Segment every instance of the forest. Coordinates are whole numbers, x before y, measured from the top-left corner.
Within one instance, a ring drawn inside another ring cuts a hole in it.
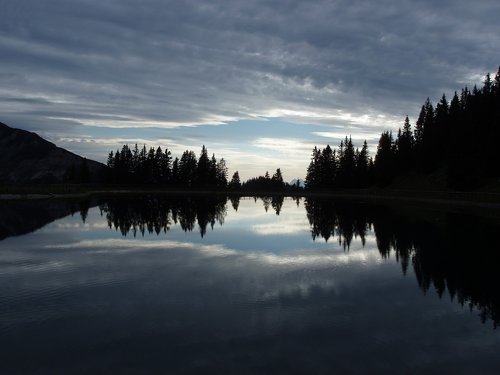
[[[474,86],[471,91],[466,87],[459,93],[455,91],[450,102],[444,93],[435,107],[428,98],[422,106],[414,127],[407,115],[396,135],[390,130],[381,133],[375,156],[370,156],[367,143],[355,148],[351,138],[346,136],[337,148],[327,146],[323,148],[314,147],[306,173],[305,188],[311,191],[327,191],[335,189],[358,189],[389,186],[399,176],[411,176],[415,180],[424,179],[433,173],[444,177],[446,188],[454,190],[473,190],[492,182],[500,177],[500,169],[497,157],[497,141],[500,135],[500,67],[494,78],[488,73],[481,88]],[[297,192],[302,189],[299,183],[290,185],[283,181],[282,171],[279,167],[271,177],[270,173],[241,182],[238,170],[228,180],[228,169],[224,157],[218,160],[213,153],[210,158],[207,149],[204,145],[198,158],[192,150],[185,150],[180,158],[173,158],[169,149],[139,147],[136,143],[134,149],[124,144],[121,149],[109,153],[107,163],[109,170],[108,182],[119,184],[154,185],[159,187],[197,189],[263,192]]]
[[[420,180],[433,173],[444,174],[447,188],[458,190],[472,190],[494,181],[500,176],[500,169],[497,152],[500,133],[500,68],[493,80],[488,72],[481,88],[474,86],[471,92],[466,86],[460,93],[455,92],[450,102],[444,93],[435,107],[428,98],[422,106],[414,128],[407,115],[402,126],[395,135],[390,131],[386,131],[381,134],[374,160],[368,155],[366,140],[360,151],[354,148],[351,139],[346,137],[337,149],[332,149],[329,145],[322,149],[314,148],[305,181],[307,190],[324,190],[338,188],[365,188],[371,186],[388,186],[396,177],[411,175]]]

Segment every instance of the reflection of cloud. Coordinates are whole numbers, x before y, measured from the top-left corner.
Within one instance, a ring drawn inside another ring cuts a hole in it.
[[[25,261],[23,262],[9,264],[8,266],[4,266],[0,267],[0,275],[15,275],[19,276],[23,274],[30,273],[54,272],[59,271],[66,270],[73,268],[74,263],[65,261],[55,260],[54,261],[34,262]]]
[[[87,223],[79,222],[73,223],[69,222],[65,222],[57,223],[54,227],[57,229],[65,232],[67,230],[78,230],[88,232],[92,230],[93,229],[104,229],[109,228],[109,225],[104,221],[102,222],[96,222],[92,223],[86,222]]]
[[[266,235],[289,234],[293,234],[303,232],[309,232],[310,228],[309,224],[303,220],[297,219],[290,220],[268,223],[252,225],[253,232],[259,235],[266,236]]]
[[[107,256],[114,257],[112,263],[133,265],[134,271],[121,269],[114,274],[113,279],[127,279],[141,270],[143,264],[148,268],[153,266],[151,262],[163,264],[179,285],[191,285],[192,281],[186,278],[186,268],[197,269],[203,282],[224,290],[228,289],[227,280],[233,280],[239,292],[253,300],[267,301],[286,296],[297,296],[306,297],[313,290],[318,288],[337,292],[349,285],[359,282],[359,275],[353,269],[362,268],[365,276],[369,277],[368,269],[373,270],[383,262],[375,245],[349,252],[326,250],[315,250],[311,248],[291,250],[285,253],[275,253],[256,251],[235,250],[222,245],[208,245],[170,240],[161,240],[149,241],[129,239],[99,239],[97,240],[85,240],[65,245],[47,245],[48,249],[63,249],[82,250],[77,254]],[[106,276],[98,282],[110,282]],[[89,284],[97,281],[89,280]]]
[[[95,253],[110,254],[131,253],[151,250],[162,251],[190,250],[204,257],[223,257],[234,256],[242,260],[277,266],[297,267],[301,268],[305,266],[338,265],[354,263],[373,264],[382,262],[379,253],[376,249],[363,249],[348,253],[342,252],[304,250],[294,250],[287,253],[264,253],[256,251],[240,251],[228,248],[223,245],[206,245],[187,242],[168,240],[149,241],[122,239],[106,239],[102,240],[85,240],[68,244],[48,245],[44,247],[55,249],[79,249],[90,250]]]

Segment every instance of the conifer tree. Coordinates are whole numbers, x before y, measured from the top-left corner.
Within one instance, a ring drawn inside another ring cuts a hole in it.
[[[413,153],[415,140],[414,140],[411,128],[411,125],[408,116],[406,116],[403,126],[402,131],[400,128],[396,141],[396,153],[397,173],[404,174],[409,172],[414,166]]]
[[[334,186],[336,175],[336,163],[335,156],[333,151],[328,144],[321,152],[319,159],[319,175],[317,179],[317,182],[320,187],[327,188],[331,188]]]
[[[177,184],[180,182],[179,169],[179,159],[180,158],[176,157],[173,162],[172,165],[172,171],[171,180],[172,184],[176,185]]]
[[[368,187],[368,174],[369,160],[368,147],[366,139],[363,144],[362,149],[357,153],[356,160],[356,172],[355,187]]]
[[[228,169],[225,162],[224,158],[222,158],[217,162],[216,167],[216,186],[220,188],[224,188],[224,190],[227,186],[227,179]]]
[[[394,152],[393,143],[392,132],[388,131],[382,133],[379,142],[377,149],[377,153],[375,159],[375,168],[377,183],[380,185],[386,185],[391,182],[394,175],[394,157],[393,150]]]
[[[320,152],[315,145],[312,153],[311,160],[307,169],[306,177],[304,182],[307,189],[314,189],[319,187],[318,180],[320,171],[319,170],[319,164]]]
[[[215,156],[215,154],[213,154],[211,160],[210,159],[209,176],[209,185],[214,186],[218,185],[217,184],[218,179],[217,174],[217,160]]]
[[[107,162],[107,166],[112,169],[114,168],[114,154],[112,150],[108,155]]]
[[[229,188],[232,190],[238,190],[241,188],[241,184],[240,177],[238,171],[235,171],[229,184]]]
[[[285,186],[284,185],[282,174],[280,168],[278,168],[275,173],[272,177],[273,184],[276,189],[281,189]]]
[[[184,185],[188,186],[192,186],[196,181],[197,163],[196,156],[194,152],[189,150],[185,150],[180,158],[178,167],[179,173],[179,182]]]

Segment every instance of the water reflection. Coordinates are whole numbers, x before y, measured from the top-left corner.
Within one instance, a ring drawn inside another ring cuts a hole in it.
[[[117,198],[107,199],[98,206],[105,214],[109,227],[119,230],[124,236],[131,232],[135,238],[139,232],[143,237],[146,232],[159,234],[168,232],[173,224],[179,224],[183,231],[188,232],[195,230],[196,224],[203,239],[209,226],[213,230],[216,223],[223,226],[227,211],[228,198],[233,209],[237,212],[240,202],[240,196],[225,197],[220,195],[208,196],[179,196],[174,199],[170,196],[146,195],[144,196],[136,196],[130,199]],[[271,207],[278,216],[281,211],[284,200],[284,196],[262,197],[254,197],[255,202],[261,201],[266,213]]]
[[[381,259],[395,258],[405,276],[411,270],[421,290],[426,294],[432,287],[441,298],[446,297],[472,309],[477,309],[483,322],[491,320],[496,328],[500,321],[500,274],[498,270],[500,255],[499,221],[480,216],[439,210],[407,209],[342,200],[331,200],[306,198],[304,205],[312,239],[316,241],[337,242],[347,253],[357,238],[364,247],[368,236],[374,236]],[[138,196],[91,199],[2,202],[0,209],[0,240],[34,231],[59,218],[78,213],[83,223],[87,220],[89,209],[97,204],[109,228],[117,229],[124,237],[128,235],[165,234],[177,225],[185,232],[198,231],[202,239],[206,235],[207,229],[224,225],[229,208],[238,213],[241,198],[234,196],[177,196],[145,195]],[[259,223],[252,225],[253,233],[263,236],[275,235],[285,237],[297,232],[302,224],[293,220]],[[284,197],[253,197],[266,213],[271,210],[277,215],[282,214]],[[294,198],[298,207],[301,199]]]
[[[1,219],[15,227],[23,214],[38,226],[64,213],[75,213],[28,236],[10,238],[0,242],[0,349],[4,355],[0,367],[0,373],[54,373],[54,367],[62,373],[97,373],[105,370],[116,373],[188,373],[192,372],[257,373],[366,373],[461,373],[495,373],[500,363],[498,356],[499,332],[478,323],[477,310],[485,322],[498,324],[497,228],[499,220],[445,211],[312,199],[303,200],[273,197],[255,198],[145,195],[70,202],[50,201],[21,209],[15,220]],[[473,309],[473,316],[456,302]],[[13,204],[8,212],[17,215]]]
[[[28,200],[0,201],[0,241],[10,237],[23,235],[34,231],[56,220],[69,215],[79,214],[84,224],[90,208],[97,205],[97,201],[90,199],[75,199],[69,200],[54,199],[50,200]]]
[[[500,321],[500,275],[498,268],[500,253],[499,225],[497,221],[478,216],[435,210],[414,210],[405,212],[385,206],[354,204],[349,201],[335,201],[306,199],[305,205],[313,239],[321,237],[327,241],[335,236],[347,251],[353,238],[358,237],[363,241],[368,232],[373,229],[380,254],[383,258],[388,258],[393,254],[401,266],[402,272],[406,275],[411,265],[421,290],[425,293],[433,286],[440,298],[447,293],[451,300],[455,299],[463,306],[478,309],[482,322],[491,319],[496,327]]]
[[[335,201],[306,199],[305,204],[308,219],[311,226],[311,234],[313,239],[319,238],[323,238],[327,241],[332,238],[337,237],[339,243],[347,251],[350,246],[353,238],[359,237],[364,245],[366,236],[371,229],[371,223],[368,217],[368,206],[353,205],[353,203],[345,200]]]
[[[144,196],[131,199],[108,199],[98,207],[105,213],[106,219],[110,228],[119,229],[124,236],[131,232],[135,238],[138,232],[144,236],[145,232],[158,234],[169,231],[172,224],[179,224],[183,231],[193,231],[197,222],[201,237],[205,236],[208,224],[213,229],[215,223],[223,224],[227,211],[227,198],[223,196],[203,197],[181,197],[175,199],[159,196]]]

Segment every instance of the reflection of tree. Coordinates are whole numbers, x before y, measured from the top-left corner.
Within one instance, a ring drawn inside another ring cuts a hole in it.
[[[301,199],[303,198],[299,196],[295,196],[293,197],[292,197],[295,202],[296,202],[296,206],[299,207]]]
[[[268,212],[271,202],[271,197],[266,196],[259,198],[262,200],[265,211]]]
[[[79,203],[79,209],[81,218],[83,223],[85,223],[88,216],[88,212],[90,207],[90,202],[87,200],[81,200]]]
[[[425,294],[432,286],[441,299],[447,290],[451,299],[456,299],[462,306],[466,305],[478,309],[482,321],[492,320],[495,326],[500,322],[500,274],[497,269],[500,262],[500,241],[498,237],[498,223],[483,218],[468,216],[464,214],[435,213],[418,216],[413,213],[409,215],[399,214],[385,207],[355,204],[345,201],[326,201],[311,199],[306,199],[305,205],[313,239],[321,237],[327,240],[335,236],[343,247],[348,249],[353,237],[359,236],[363,242],[367,232],[372,228],[375,234],[378,248],[383,258],[389,257],[392,252],[406,274],[410,264],[419,285]],[[432,221],[426,218],[432,216]]]
[[[273,196],[271,199],[271,205],[275,211],[276,215],[279,215],[281,211],[282,205],[283,207],[284,197],[282,196]]]
[[[238,196],[233,196],[230,198],[231,204],[233,208],[237,213],[238,209],[240,202],[240,197]]]
[[[100,207],[105,214],[109,227],[119,230],[125,236],[131,231],[135,238],[138,232],[144,236],[145,232],[158,234],[169,231],[172,223],[178,223],[185,232],[194,230],[197,222],[202,238],[205,234],[209,223],[213,229],[216,222],[222,225],[227,212],[226,207],[227,197],[204,197],[194,198],[188,197],[176,198],[157,196],[144,196],[127,199],[123,198],[106,200]]]
[[[334,201],[336,202],[306,199],[305,204],[308,219],[311,225],[311,232],[313,239],[320,237],[326,241],[337,236],[339,244],[345,249],[349,249],[351,243],[353,238],[360,237],[364,246],[366,234],[371,227],[363,210],[353,210],[351,205],[344,201]]]
[[[272,207],[276,214],[277,215],[279,215],[281,211],[284,201],[284,196],[282,195],[275,195],[273,196],[254,196],[254,200],[256,203],[259,198],[262,201],[265,212],[268,212],[270,207]]]

